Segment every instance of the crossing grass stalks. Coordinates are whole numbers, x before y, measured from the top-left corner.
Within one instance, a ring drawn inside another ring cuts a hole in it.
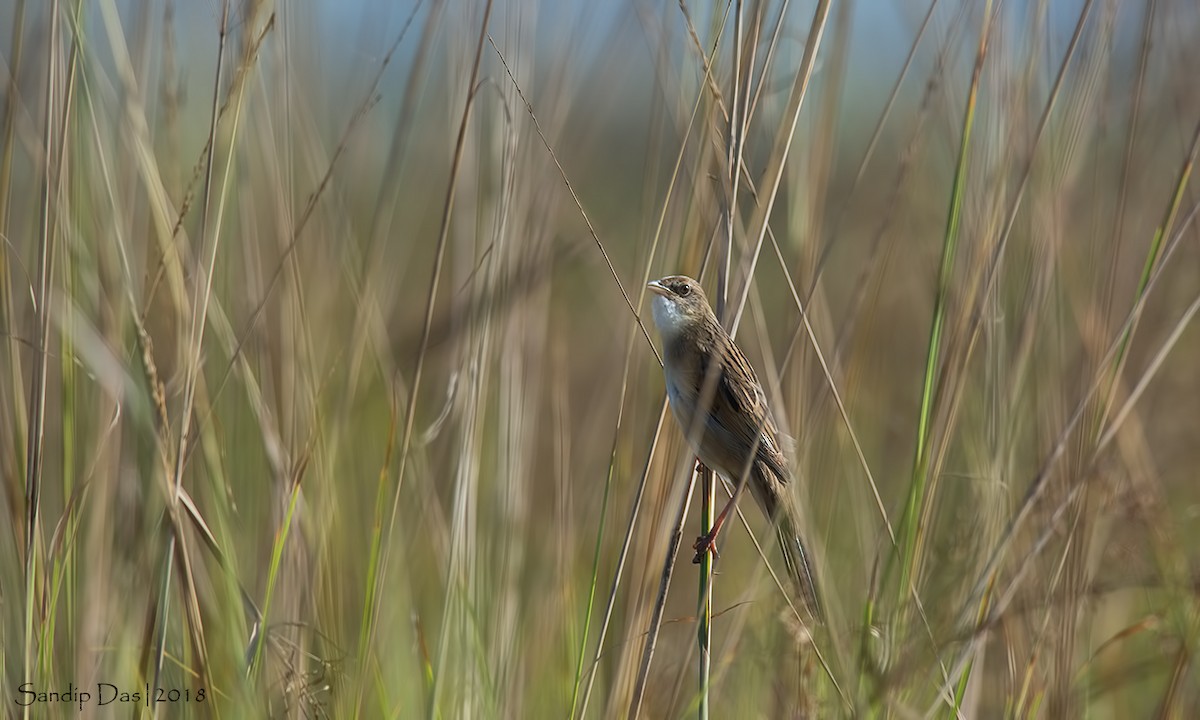
[[[208,716],[331,717],[1200,717],[1200,483],[1199,195],[1194,170],[1200,148],[1200,11],[1189,2],[905,0],[882,10],[868,2],[540,3],[480,0],[326,3],[12,1],[0,12],[0,334],[0,506],[11,530],[0,549],[0,674],[7,713],[23,717]],[[694,459],[667,414],[655,340],[641,321],[648,278],[700,270],[757,370],[782,429],[795,439],[795,488],[823,587],[826,623],[813,626],[791,604],[767,523],[749,503],[727,529],[698,606],[692,564],[671,554],[699,512],[684,505]],[[99,704],[101,687],[146,695],[151,701]]]

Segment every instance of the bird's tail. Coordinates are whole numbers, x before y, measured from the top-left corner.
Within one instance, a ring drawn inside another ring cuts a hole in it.
[[[796,529],[790,513],[780,512],[776,525],[777,538],[783,554],[786,568],[800,595],[807,609],[818,622],[823,622],[824,618],[819,599],[816,577],[807,551]]]

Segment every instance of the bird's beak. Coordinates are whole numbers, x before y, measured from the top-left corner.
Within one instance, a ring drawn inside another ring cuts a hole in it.
[[[647,288],[654,293],[665,297],[669,295],[669,292],[666,287],[656,280],[648,283]]]

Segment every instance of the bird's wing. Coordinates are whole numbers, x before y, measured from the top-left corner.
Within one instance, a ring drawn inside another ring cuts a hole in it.
[[[701,354],[706,359],[711,356],[723,357],[724,361],[716,381],[709,420],[709,431],[727,440],[726,447],[750,448],[757,441],[756,460],[763,462],[781,482],[786,482],[789,475],[778,439],[778,431],[769,411],[765,396],[750,364],[734,343],[729,338],[721,338],[724,342],[723,352]],[[702,363],[700,376],[704,382],[708,372],[707,363]],[[737,462],[744,463],[746,459],[742,456]]]

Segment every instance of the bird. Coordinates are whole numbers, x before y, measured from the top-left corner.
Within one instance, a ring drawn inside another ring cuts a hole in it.
[[[791,476],[781,444],[781,435],[771,415],[764,392],[748,360],[717,319],[698,281],[683,275],[671,275],[648,283],[647,287],[653,294],[651,305],[653,319],[662,340],[665,383],[672,413],[700,462],[729,481],[735,488],[733,495],[717,517],[709,534],[697,538],[695,563],[708,551],[716,555],[715,540],[728,514],[747,485],[765,516],[773,523],[788,572],[809,612],[818,620],[822,617],[814,572],[796,526],[796,509],[787,488]]]

